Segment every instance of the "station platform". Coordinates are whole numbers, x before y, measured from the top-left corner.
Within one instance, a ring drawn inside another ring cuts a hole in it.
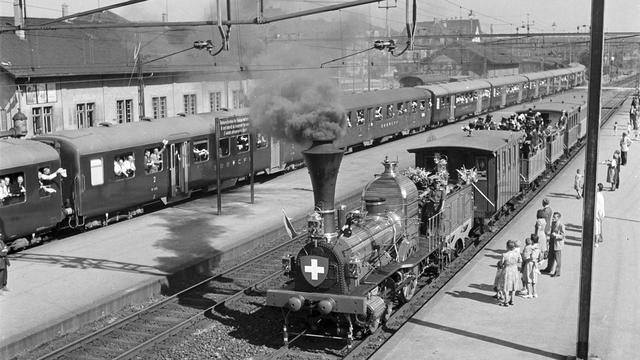
[[[201,276],[213,271],[220,262],[234,258],[276,236],[285,235],[281,207],[300,229],[313,209],[313,193],[307,170],[303,168],[255,185],[255,203],[250,205],[250,191],[248,185],[222,193],[222,216],[217,215],[217,200],[214,194],[173,206],[135,218],[59,240],[46,243],[11,255],[7,291],[0,291],[0,358],[9,359],[25,349],[29,349],[90,322],[117,311],[127,305],[143,303],[155,295],[170,292],[174,281],[190,276]],[[399,168],[405,168],[413,164],[413,156],[405,149],[419,146],[429,139],[461,130],[457,124],[409,137],[345,156],[340,169],[336,194],[338,202],[350,197],[359,197],[364,186],[385,168],[380,164],[386,156],[399,162]]]
[[[477,255],[370,359],[558,359],[573,358],[576,354],[583,201],[576,198],[572,180],[578,168],[584,170],[585,160],[584,149],[540,194]],[[640,231],[640,194],[637,187],[640,183],[640,140],[631,145],[628,164],[622,167],[619,190],[604,192],[606,217],[604,225],[604,243],[594,249],[592,300],[589,351],[600,359],[636,359],[640,353],[640,301],[636,291],[640,278],[640,243],[637,236]],[[533,232],[537,210],[545,196],[549,198],[552,210],[561,212],[566,228],[565,246],[562,252],[562,273],[560,277],[540,276],[538,287],[539,298],[531,299],[516,297],[514,306],[500,307],[494,298],[493,285],[497,262],[505,250],[507,239],[522,241]],[[619,145],[621,130],[614,134],[613,123],[627,124],[630,100],[601,129],[598,161],[602,162],[610,158]],[[606,165],[599,165],[597,179],[608,187],[606,181]]]

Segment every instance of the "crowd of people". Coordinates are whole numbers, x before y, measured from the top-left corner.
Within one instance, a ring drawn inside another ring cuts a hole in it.
[[[0,205],[8,205],[25,201],[25,198],[27,190],[23,173],[16,173],[14,174],[6,175],[0,178]],[[66,170],[61,168],[52,173],[50,167],[44,167],[38,170],[38,177],[40,196],[46,196],[49,194],[57,192],[58,184],[54,183],[54,181],[59,175],[66,178]]]
[[[528,158],[539,150],[545,148],[546,142],[551,140],[552,136],[556,134],[566,127],[567,121],[567,113],[563,110],[560,118],[557,123],[552,125],[549,120],[544,118],[540,112],[534,112],[531,108],[525,113],[518,114],[514,113],[507,117],[502,117],[500,122],[495,121],[492,115],[488,114],[485,118],[480,117],[469,122],[469,129],[474,130],[494,130],[525,131],[525,138],[520,147],[523,157]]]
[[[640,97],[634,97],[630,106],[629,121],[626,127],[628,129],[622,133],[619,143],[619,149],[616,149],[612,155],[612,158],[602,163],[607,166],[607,175],[606,182],[610,184],[610,191],[614,191],[620,188],[621,167],[627,165],[629,157],[629,152],[633,142],[639,140],[638,127],[640,103]],[[618,123],[614,124],[614,134],[617,134]],[[634,132],[633,139],[631,133],[632,129]]]
[[[537,211],[533,233],[522,242],[511,240],[507,240],[506,251],[498,262],[494,283],[495,296],[500,306],[507,306],[514,305],[514,298],[517,293],[525,299],[538,298],[537,285],[541,274],[546,273],[553,277],[561,276],[562,250],[564,246],[565,226],[561,220],[561,213],[551,210],[549,200],[545,198],[542,203],[543,207]],[[546,259],[546,266],[541,268]]]

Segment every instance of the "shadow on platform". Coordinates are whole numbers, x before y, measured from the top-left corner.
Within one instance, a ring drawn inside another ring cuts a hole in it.
[[[28,253],[20,253],[11,256],[11,261],[21,261],[35,263],[41,263],[56,264],[63,268],[88,269],[94,269],[125,272],[161,276],[166,276],[166,273],[150,266],[121,262],[109,260],[83,257],[59,255]]]
[[[560,198],[569,199],[573,199],[578,200],[575,194],[561,193],[554,192],[546,194],[549,197]]]
[[[514,349],[519,351],[526,352],[553,359],[566,359],[567,356],[555,353],[508,341],[460,329],[437,324],[413,318],[408,321],[408,322],[442,331],[450,332],[454,334],[479,340]]]
[[[583,226],[570,223],[565,223],[565,229],[568,231],[578,232],[582,232],[582,227]]]
[[[614,217],[609,216],[605,216],[606,219],[611,219],[623,221],[633,222],[640,223],[640,220],[636,219],[630,219]]]
[[[455,290],[457,291],[452,291],[446,292],[446,294],[457,298],[464,298],[481,302],[492,304],[496,304],[496,300],[493,296],[493,294],[489,294],[477,292],[463,291]],[[492,291],[492,285],[491,288],[489,291]],[[490,286],[489,284],[485,286]],[[486,284],[481,284],[484,285]]]

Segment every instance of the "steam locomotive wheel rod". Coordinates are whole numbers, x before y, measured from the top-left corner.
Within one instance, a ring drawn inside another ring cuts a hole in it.
[[[43,356],[38,359],[53,359],[62,357],[127,359],[202,319],[205,314],[224,304],[241,296],[247,291],[283,273],[280,260],[283,251],[290,252],[297,250],[306,238],[304,234],[270,249],[246,261],[218,274],[208,278],[157,303],[92,333]]]
[[[437,293],[463,269],[502,229],[542,191],[575,157],[585,144],[581,143],[566,157],[559,162],[557,169],[544,179],[544,183],[536,189],[525,194],[522,202],[518,203],[512,212],[500,218],[495,225],[495,230],[485,236],[476,247],[467,247],[460,256],[450,263],[449,267],[444,270],[433,282],[429,281],[426,285],[416,293],[412,300],[393,313],[386,324],[368,337],[355,343],[351,351],[345,348],[345,359],[353,360],[358,359],[366,359],[371,356],[380,348]],[[628,96],[627,92],[615,96],[600,108],[604,113],[602,117],[602,127],[609,119],[620,107]]]

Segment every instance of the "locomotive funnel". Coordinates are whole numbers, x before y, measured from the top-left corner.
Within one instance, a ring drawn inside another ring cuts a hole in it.
[[[335,218],[335,189],[338,172],[344,151],[334,146],[332,141],[315,141],[314,139],[312,146],[308,149],[302,152],[304,160],[310,174],[314,195],[315,210],[322,216],[324,234],[337,234]]]

